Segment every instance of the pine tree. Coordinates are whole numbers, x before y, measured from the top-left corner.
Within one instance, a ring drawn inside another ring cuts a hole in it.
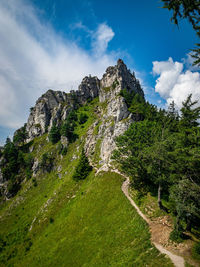
[[[49,139],[53,144],[57,143],[60,139],[60,129],[56,126],[55,122],[51,128],[50,132],[49,133]]]
[[[82,149],[81,155],[77,166],[73,175],[73,179],[76,180],[82,180],[86,178],[92,169],[92,168],[89,163],[88,159],[85,154],[84,149]]]

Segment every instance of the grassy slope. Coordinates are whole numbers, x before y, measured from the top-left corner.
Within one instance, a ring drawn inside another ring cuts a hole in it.
[[[0,266],[97,266],[147,266],[173,266],[170,262],[154,248],[150,245],[150,237],[147,226],[135,211],[121,191],[122,177],[113,173],[105,173],[101,174],[96,177],[93,172],[86,180],[78,182],[73,181],[71,177],[76,166],[84,138],[79,138],[75,143],[70,145],[66,156],[61,159],[56,150],[57,145],[52,145],[46,141],[45,135],[34,141],[35,149],[33,155],[40,159],[42,154],[47,151],[51,151],[57,155],[55,161],[57,165],[62,167],[61,175],[61,179],[58,178],[58,171],[54,170],[49,174],[44,174],[37,177],[37,185],[35,188],[31,180],[25,183],[17,196],[1,207],[0,214],[0,250],[2,246],[0,257]],[[91,112],[97,103],[92,103],[87,107],[81,107],[90,117],[86,124],[78,127],[76,131],[80,136],[85,134],[88,128],[95,119],[94,113]]]
[[[159,254],[156,249],[152,248],[149,240],[150,238],[147,226],[131,206],[123,194],[121,190],[122,177],[116,174],[110,173],[102,174],[95,178],[93,173],[86,180],[76,185],[71,179],[66,177],[66,183],[57,200],[49,205],[48,210],[44,216],[39,216],[41,221],[43,217],[48,218],[40,223],[36,223],[31,232],[27,233],[23,240],[28,240],[25,244],[21,243],[18,247],[18,254],[14,257],[10,259],[9,263],[18,266],[89,266],[137,266],[145,266],[148,262],[148,266],[172,266],[165,257]],[[29,212],[29,216],[23,217],[24,211],[20,206],[24,206],[28,205],[28,200],[24,203],[19,205],[18,210],[20,219],[14,223],[10,229],[4,229],[5,233],[13,228],[18,229],[22,228],[21,222],[26,221],[32,214],[33,208]],[[42,193],[40,189],[42,183],[37,186],[38,193],[35,200],[29,198],[29,203],[34,202],[33,206],[37,206],[37,202],[41,202],[38,195]],[[30,241],[27,237],[31,238],[32,245],[29,250],[27,246]],[[48,221],[51,216],[54,220],[52,223]],[[8,223],[10,225],[10,220],[14,219],[12,214]],[[70,198],[66,197],[69,193]],[[50,182],[46,180],[46,183]],[[33,188],[33,191],[37,189]]]

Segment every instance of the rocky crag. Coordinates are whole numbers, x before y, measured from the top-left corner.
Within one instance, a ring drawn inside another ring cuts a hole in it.
[[[124,132],[134,120],[128,109],[125,99],[120,94],[121,90],[125,89],[129,92],[135,92],[144,98],[144,93],[139,83],[134,74],[129,70],[121,59],[119,59],[117,65],[109,67],[107,69],[101,80],[96,77],[87,76],[82,81],[77,91],[71,91],[68,93],[57,91],[49,90],[38,99],[34,107],[30,109],[30,114],[26,126],[27,137],[24,143],[28,143],[36,137],[42,136],[43,134],[48,133],[53,125],[61,126],[71,111],[77,108],[77,106],[83,105],[99,96],[99,103],[96,109],[97,120],[91,125],[86,135],[84,148],[91,164],[101,170],[107,170],[112,162],[111,157],[112,152],[115,147],[115,138],[124,133]],[[39,161],[35,157],[32,169],[34,177],[36,175],[39,169]],[[7,183],[4,179],[0,169],[0,179],[1,187],[5,189],[0,191],[7,192],[6,187]],[[61,144],[66,147],[69,143],[65,136],[61,136]],[[30,153],[34,148],[30,146]]]
[[[31,109],[26,128],[28,135],[27,141],[33,140],[36,136],[40,136],[51,129],[53,123],[60,125],[66,118],[70,111],[75,108],[75,103],[84,104],[89,100],[91,100],[99,96],[100,107],[99,110],[99,120],[94,123],[88,132],[88,136],[86,140],[85,149],[90,158],[95,152],[95,145],[98,140],[101,140],[99,161],[100,165],[108,165],[112,151],[115,147],[114,139],[125,131],[133,121],[124,98],[120,95],[120,91],[126,88],[129,92],[133,91],[144,97],[144,94],[139,82],[135,77],[134,73],[132,73],[127,68],[123,61],[119,59],[116,66],[109,66],[100,81],[97,77],[85,77],[82,81],[77,91],[72,91],[68,94],[64,92],[49,90],[37,100],[35,107]],[[93,132],[98,126],[98,132],[95,136]]]

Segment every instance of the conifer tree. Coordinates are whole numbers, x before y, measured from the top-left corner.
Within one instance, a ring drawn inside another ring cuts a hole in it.
[[[55,123],[54,123],[52,127],[51,128],[50,132],[49,133],[49,139],[53,144],[57,143],[60,139],[60,131],[58,127],[57,127]]]
[[[82,180],[86,178],[92,169],[92,168],[89,163],[88,159],[85,154],[84,149],[82,149],[81,155],[77,166],[73,175],[73,179],[76,180]]]

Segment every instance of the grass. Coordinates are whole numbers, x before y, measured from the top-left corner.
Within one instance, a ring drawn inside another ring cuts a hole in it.
[[[1,253],[1,266],[83,266],[146,266],[172,266],[168,259],[158,253],[156,249],[151,247],[150,236],[146,223],[137,214],[121,191],[121,185],[123,178],[117,174],[111,173],[103,173],[96,177],[93,172],[86,180],[76,183],[71,178],[77,160],[70,160],[78,144],[72,144],[67,154],[62,161],[62,174],[67,173],[62,179],[58,179],[55,171],[39,179],[37,188],[32,186],[28,191],[20,192],[23,199],[16,207],[10,210],[9,206],[3,213],[3,219],[0,223],[0,230],[2,239],[6,242]],[[29,231],[31,224],[33,225],[31,231]]]
[[[76,134],[80,137],[86,135],[88,129],[97,118],[96,113],[95,115],[95,110],[99,103],[99,99],[97,98],[95,98],[95,99],[86,105],[83,106],[78,109],[77,114],[79,117],[79,114],[83,112],[84,113],[88,116],[88,120],[83,124],[82,125],[78,124],[75,129],[75,134]]]

